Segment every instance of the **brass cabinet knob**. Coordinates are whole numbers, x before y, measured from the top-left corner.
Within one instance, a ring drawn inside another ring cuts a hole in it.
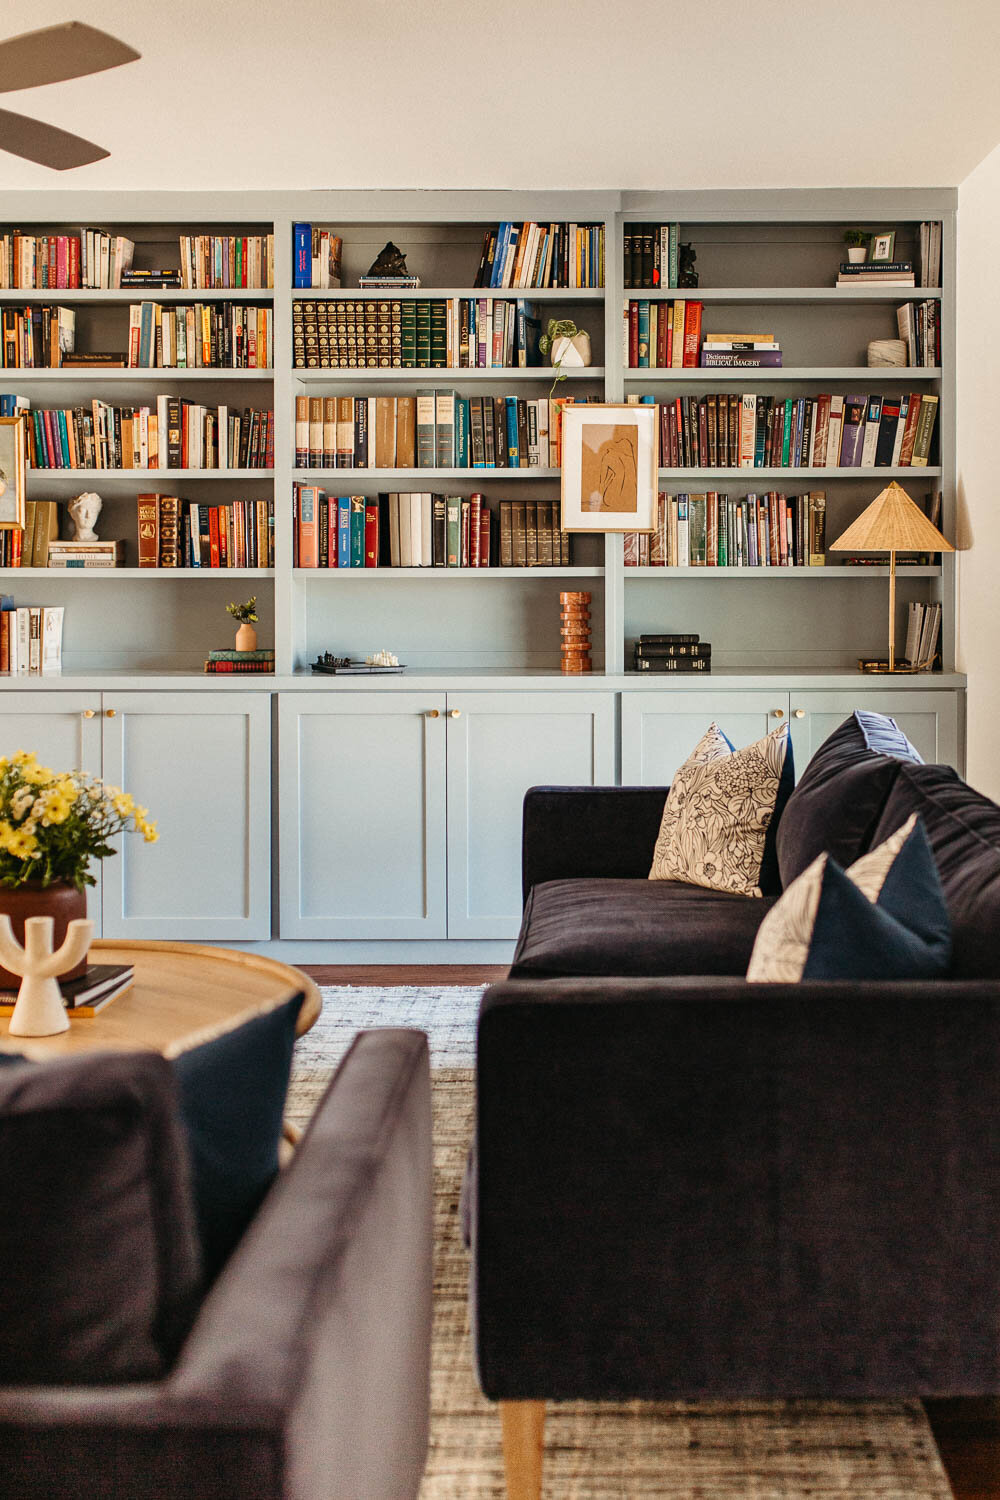
[[[426,716],[430,719],[437,719],[440,715],[439,710],[435,709],[430,710],[426,711]]]
[[[801,719],[805,717],[806,710],[800,708],[793,711],[795,719]]]
[[[772,715],[776,718],[781,720],[784,716],[784,710],[779,708],[772,710]]]
[[[116,710],[112,708],[110,708],[104,711],[107,718],[112,718],[116,717]]]
[[[87,719],[91,719],[96,716],[96,711],[91,708],[82,711],[82,716]]]
[[[461,715],[461,710],[457,709],[453,709],[449,711],[449,717],[453,719],[458,719]]]

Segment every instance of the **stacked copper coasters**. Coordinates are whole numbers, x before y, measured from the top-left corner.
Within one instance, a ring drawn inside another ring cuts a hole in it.
[[[579,673],[591,670],[591,635],[590,614],[591,594],[587,592],[560,592],[561,614],[561,670],[566,673]]]

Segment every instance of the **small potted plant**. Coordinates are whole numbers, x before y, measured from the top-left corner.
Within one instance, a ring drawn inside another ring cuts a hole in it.
[[[235,638],[235,651],[246,652],[257,650],[257,633],[253,627],[259,618],[256,609],[256,596],[253,596],[243,604],[232,602],[227,605],[227,612],[240,623]]]
[[[127,792],[78,771],[59,773],[40,765],[34,752],[19,751],[11,757],[0,757],[0,913],[10,918],[15,938],[23,943],[25,918],[35,916],[54,917],[54,949],[60,947],[70,920],[86,917],[86,886],[96,884],[88,862],[115,854],[111,839],[123,831],[139,831],[149,843],[158,838],[155,824]],[[16,975],[0,967],[0,988],[16,988],[19,982]],[[85,968],[85,959],[64,978],[73,977]]]
[[[850,228],[844,232],[844,241],[847,246],[849,263],[861,264],[866,261],[869,236],[865,231],[858,228]]]
[[[562,371],[563,366],[590,367],[592,355],[589,333],[578,329],[574,321],[569,319],[550,319],[546,331],[539,339],[539,349],[543,356],[548,356],[555,373],[550,393],[550,397],[558,383],[566,378]]]

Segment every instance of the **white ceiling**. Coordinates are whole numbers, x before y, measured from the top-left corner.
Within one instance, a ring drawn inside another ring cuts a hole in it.
[[[143,53],[141,62],[89,78],[5,95],[2,104],[93,139],[111,149],[111,159],[60,175],[0,152],[0,188],[497,187],[956,186],[1000,140],[1000,4],[995,0],[907,0],[906,5],[818,4],[810,0],[637,0],[618,6],[611,0],[289,0],[286,5],[237,0],[4,0],[0,30],[6,36],[65,19],[85,20],[122,38]]]

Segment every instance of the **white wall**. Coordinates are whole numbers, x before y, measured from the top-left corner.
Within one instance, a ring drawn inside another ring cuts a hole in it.
[[[958,633],[958,668],[968,673],[968,780],[994,799],[1000,799],[1000,473],[1000,231],[1000,145],[960,184],[958,221],[957,434],[959,501],[957,545],[967,548],[958,557],[959,628]]]

